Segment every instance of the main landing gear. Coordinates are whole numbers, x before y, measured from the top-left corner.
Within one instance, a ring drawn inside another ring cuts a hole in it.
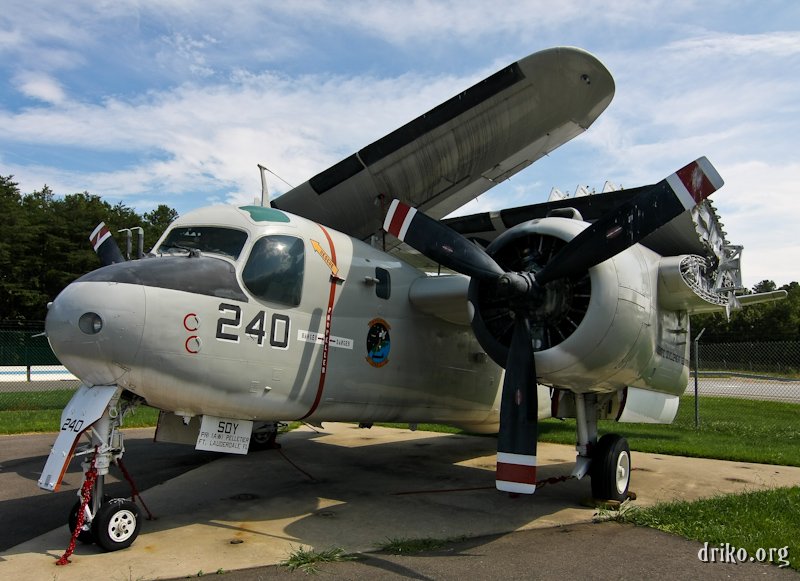
[[[115,551],[129,547],[137,537],[141,528],[140,510],[132,499],[112,498],[104,494],[104,478],[113,462],[118,464],[124,453],[123,435],[119,429],[124,416],[136,407],[137,401],[122,399],[122,390],[118,390],[106,408],[102,416],[88,431],[91,435],[91,443],[78,450],[75,455],[84,457],[82,464],[84,479],[78,493],[79,499],[69,513],[68,526],[74,537],[70,549],[74,548],[75,539],[83,543],[95,543],[106,551]]]
[[[250,445],[250,449],[255,451],[281,449],[281,444],[276,441],[279,431],[287,425],[280,422],[264,422],[254,424]]]
[[[588,473],[591,478],[592,495],[597,500],[612,500],[621,502],[628,498],[631,470],[630,448],[626,439],[616,434],[605,434],[598,442],[597,435],[597,394],[575,394],[577,437],[576,449],[578,454],[573,475],[579,479]]]

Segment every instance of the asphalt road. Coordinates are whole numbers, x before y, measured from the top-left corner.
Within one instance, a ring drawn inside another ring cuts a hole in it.
[[[792,403],[800,403],[800,381],[773,379],[740,375],[729,375],[731,376],[708,377],[698,377],[698,391],[701,396],[716,396],[756,400],[777,401]],[[694,378],[690,377],[685,394],[694,395]]]
[[[0,552],[63,525],[65,533],[65,547],[69,540],[66,524],[69,511],[77,499],[76,492],[81,483],[80,461],[73,459],[59,491],[54,493],[38,489],[37,482],[56,434],[30,434],[18,436],[0,436],[0,514],[7,526],[0,527]],[[126,451],[123,461],[140,491],[159,484],[219,457],[218,453],[200,452],[189,446],[152,442],[154,428],[124,430]],[[106,478],[108,495],[116,496],[130,496],[130,488],[116,468],[112,466],[112,474]]]
[[[355,561],[320,564],[319,574],[308,576],[298,570],[293,572],[282,566],[273,566],[226,572],[219,577],[227,581],[296,581],[303,578],[337,581],[360,581],[364,579],[387,581],[410,579],[418,580],[461,581],[465,579],[542,580],[568,579],[655,580],[696,579],[712,580],[798,579],[798,574],[791,569],[757,563],[713,563],[700,561],[698,554],[702,544],[651,529],[609,522],[601,524],[581,524],[473,538],[451,543],[439,550],[408,555],[394,555],[376,552],[362,555]]]

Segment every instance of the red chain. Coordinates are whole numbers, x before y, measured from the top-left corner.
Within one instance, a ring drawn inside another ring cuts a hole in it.
[[[558,477],[552,477],[540,480],[535,483],[537,489],[549,484],[554,484],[567,481],[576,477],[572,475],[565,475]]]
[[[148,520],[154,520],[154,517],[145,503],[134,482],[131,476],[125,467],[121,458],[116,459],[116,463],[125,477],[131,488],[131,496],[133,501],[135,502],[137,498],[148,515]]]
[[[95,446],[94,454],[91,461],[90,466],[86,472],[84,481],[81,490],[81,502],[77,517],[77,521],[68,547],[65,552],[55,564],[61,566],[71,563],[69,558],[74,552],[77,540],[83,526],[85,517],[85,510],[91,498],[91,492],[97,477],[96,462],[99,446]]]

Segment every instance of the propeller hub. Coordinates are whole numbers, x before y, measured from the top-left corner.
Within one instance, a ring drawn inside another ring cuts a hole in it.
[[[586,312],[591,294],[591,276],[585,272],[540,283],[540,273],[567,242],[562,238],[536,231],[537,223],[531,222],[519,225],[494,241],[487,251],[506,272],[491,280],[473,280],[470,289],[470,301],[475,307],[473,328],[481,344],[493,360],[502,366],[506,363],[515,321],[521,318],[528,321],[529,337],[534,351],[542,351],[558,345],[576,330]]]

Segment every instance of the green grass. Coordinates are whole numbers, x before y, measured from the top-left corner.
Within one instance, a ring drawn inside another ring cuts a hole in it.
[[[59,430],[62,411],[76,391],[72,389],[35,392],[22,392],[0,393],[0,434],[15,434],[37,432],[55,432]],[[125,418],[124,427],[148,427],[156,425],[158,418],[158,410],[147,406],[139,406],[134,412]]]
[[[334,547],[321,551],[316,551],[300,546],[299,548],[292,551],[288,558],[279,564],[286,567],[291,571],[298,569],[308,574],[319,572],[321,563],[332,562],[352,561],[357,558],[352,555],[347,555],[341,547]]]
[[[599,421],[599,434],[614,432],[626,437],[632,449],[646,452],[782,465],[800,466],[800,405],[795,404],[715,397],[700,397],[700,430],[694,429],[694,398],[683,397],[675,423],[668,425],[618,423],[613,421]],[[548,419],[540,422],[540,441],[575,445],[575,420]]]
[[[682,397],[675,423],[668,425],[619,423],[612,420],[599,421],[599,434],[617,433],[627,438],[632,450],[645,452],[792,466],[800,466],[800,405],[796,404],[717,397],[700,397],[700,430],[694,428],[694,397]],[[546,419],[539,423],[539,441],[575,446],[575,420]],[[445,433],[468,433],[456,428],[434,424],[418,424],[418,430]],[[378,425],[406,429],[408,424],[377,424]]]
[[[633,450],[647,452],[783,465],[800,466],[800,405],[786,403],[715,397],[700,397],[700,430],[694,429],[694,401],[692,397],[683,397],[674,425],[623,424],[612,421],[600,421],[599,433],[617,432],[627,438]],[[57,431],[62,410],[75,391],[67,389],[55,391],[0,393],[0,434]],[[575,421],[549,419],[540,422],[539,441],[575,445]],[[158,410],[141,405],[134,413],[126,418],[124,427],[148,427],[157,424]],[[463,434],[461,429],[434,424],[418,424],[417,430]],[[407,428],[408,424],[378,424],[383,426]]]
[[[438,539],[426,537],[427,538],[388,538],[383,542],[377,545],[377,550],[397,555],[417,553],[427,551],[432,551],[440,549],[455,539]]]
[[[750,557],[759,557],[758,550],[774,548],[772,562],[778,565],[788,566],[800,571],[800,487],[793,487],[719,496],[708,499],[689,502],[682,501],[659,504],[652,507],[626,511],[620,520],[657,529],[703,543],[708,542],[708,548],[720,547],[726,543],[732,547],[745,549]]]

